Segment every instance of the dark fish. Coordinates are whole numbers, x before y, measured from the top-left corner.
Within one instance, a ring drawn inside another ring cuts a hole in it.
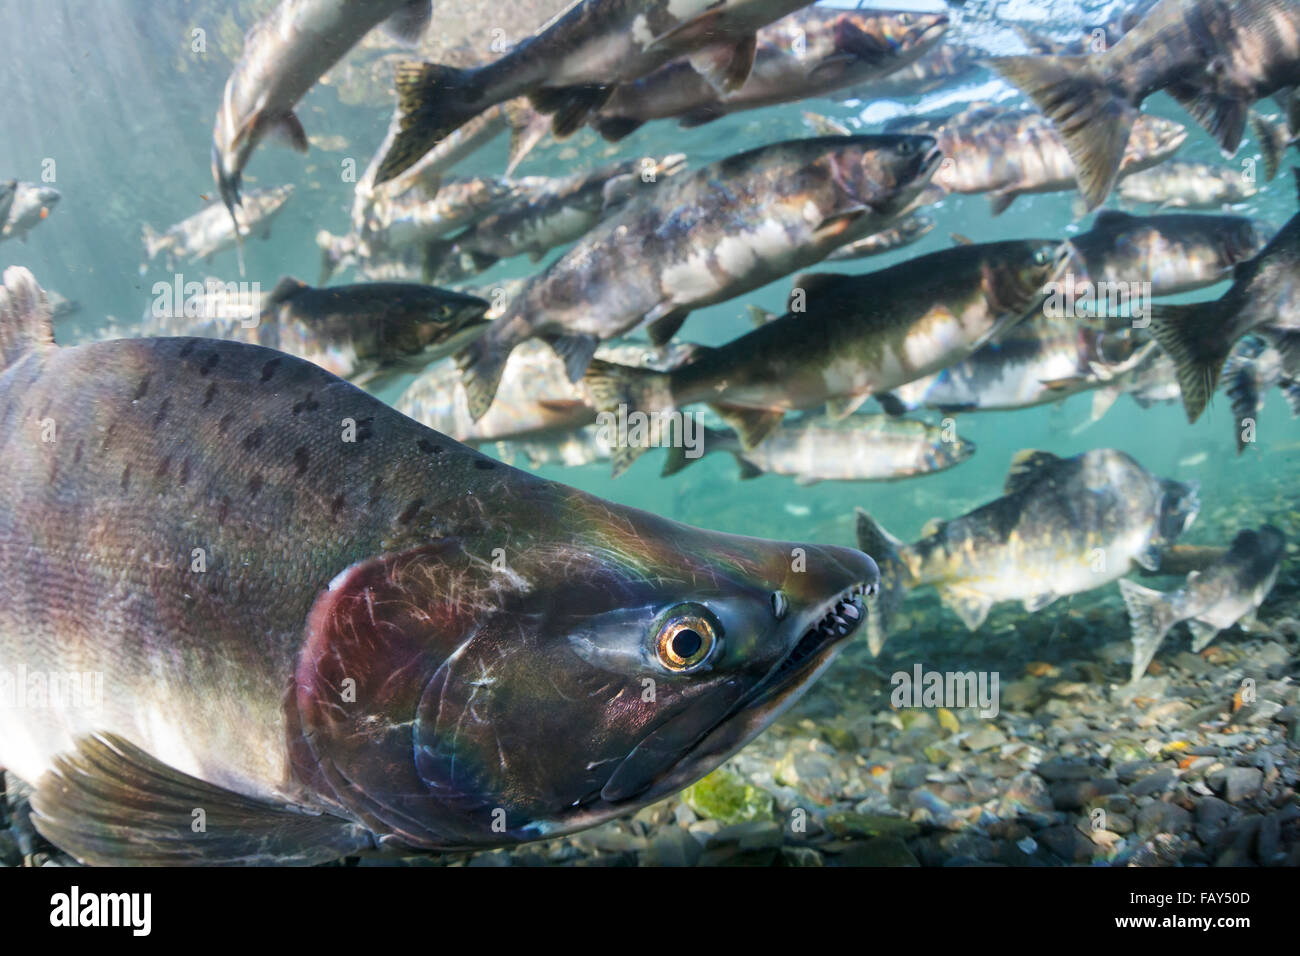
[[[835,247],[881,230],[904,212],[939,163],[932,138],[912,136],[857,136],[797,140],[760,147],[662,182],[621,208],[529,283],[488,333],[459,356],[474,417],[487,413],[509,351],[527,338],[542,337],[564,355],[573,380],[581,376],[599,340],[617,337],[646,321],[651,342],[661,345],[675,334],[691,310],[736,297],[821,260]]]
[[[1256,257],[1238,265],[1232,288],[1219,300],[1189,305],[1157,305],[1151,309],[1150,332],[1177,365],[1178,378],[1189,421],[1197,420],[1217,386],[1225,362],[1235,342],[1254,329],[1267,325],[1285,331],[1300,331],[1300,214],[1292,218]]]
[[[842,100],[860,100],[871,102],[882,99],[903,98],[918,96],[944,88],[978,70],[980,53],[976,49],[960,45],[950,39],[932,49],[914,62],[884,76],[838,92],[836,97]]]
[[[1091,209],[1101,204],[1114,186],[1128,139],[1142,103],[1157,90],[1166,90],[1206,128],[1229,156],[1237,151],[1244,133],[1251,104],[1282,89],[1300,84],[1300,6],[1292,0],[1162,0],[1113,46],[1098,55],[1005,57],[990,61],[1057,123],[1078,169],[1080,188]]]
[[[7,222],[9,213],[14,201],[18,184],[17,180],[10,180],[6,182],[0,182],[0,229],[3,229],[3,224]]]
[[[670,446],[662,475],[672,475],[712,452],[728,452],[736,459],[743,480],[767,473],[793,477],[797,485],[809,485],[822,481],[894,481],[944,471],[969,459],[976,451],[974,443],[948,433],[946,429],[915,421],[905,421],[883,416],[854,415],[838,421],[807,419],[777,428],[755,448],[746,450],[736,433],[704,428],[699,456],[692,457],[683,443]]]
[[[28,271],[10,268],[0,300],[0,413],[10,422],[0,463],[0,661],[8,673],[99,676],[100,695],[42,697],[39,706],[0,707],[0,765],[32,785],[32,822],[55,845],[86,863],[311,863],[353,854],[503,845],[569,833],[660,800],[699,778],[759,733],[823,671],[861,622],[878,574],[870,558],[852,549],[773,542],[697,530],[510,469],[412,421],[312,364],[259,346],[189,338],[135,339],[56,348],[42,294]]]
[[[1172,593],[1163,593],[1140,586],[1127,579],[1120,579],[1119,585],[1128,610],[1132,629],[1133,656],[1131,680],[1135,682],[1143,675],[1167,632],[1182,621],[1186,621],[1193,636],[1191,650],[1195,654],[1208,645],[1217,634],[1239,622],[1248,627],[1254,626],[1254,614],[1274,587],[1285,552],[1285,535],[1274,526],[1265,525],[1256,530],[1238,532],[1223,559],[1203,570],[1189,575],[1184,588]]]
[[[1275,387],[1280,390],[1294,417],[1300,417],[1300,332],[1263,328],[1241,340],[1225,363],[1223,375],[1224,389],[1229,397],[1233,413],[1232,426],[1238,453],[1242,453],[1249,443],[1248,438],[1257,432],[1258,423],[1267,393]]]
[[[699,402],[708,403],[739,435],[745,449],[755,448],[779,425],[786,411],[815,409],[826,403],[833,418],[844,418],[875,393],[884,392],[956,363],[1042,306],[1046,285],[1064,272],[1069,259],[1069,245],[1040,239],[955,247],[863,276],[821,275],[797,277],[790,312],[722,346],[698,349],[691,360],[665,374],[595,362],[586,377],[597,406],[612,413],[623,407],[654,417]],[[646,449],[629,445],[612,450],[616,475]]]
[[[917,542],[906,546],[883,530],[866,512],[858,510],[859,547],[870,548],[881,569],[881,595],[870,611],[867,634],[872,653],[880,653],[897,610],[906,592],[922,586],[936,587],[942,600],[971,631],[980,627],[995,603],[1019,600],[1027,613],[1034,613],[1062,597],[1092,590],[1125,576],[1133,566],[1158,567],[1161,550],[1179,537],[1200,510],[1196,486],[1156,477],[1123,452],[1100,448],[1066,460],[1043,451],[1023,451],[1014,456],[1002,497],[956,519],[930,522]]]
[[[241,201],[241,175],[255,147],[269,134],[302,153],[308,150],[307,136],[293,110],[300,98],[371,29],[387,19],[394,34],[406,38],[419,37],[431,14],[430,0],[282,0],[269,16],[255,24],[245,36],[242,54],[226,83],[214,126],[212,149],[213,178],[232,220]],[[240,266],[243,273],[242,244]]]
[[[688,61],[677,61],[635,81],[619,86],[590,122],[608,140],[619,141],[649,120],[678,118],[682,126],[694,127],[737,112],[827,95],[846,86],[887,75],[913,62],[938,44],[949,24],[946,15],[888,11],[848,11],[812,6],[789,15],[757,32],[757,51],[750,75],[737,90],[719,93]]]
[[[378,185],[401,173],[440,140],[491,106],[526,95],[538,111],[553,115],[553,132],[562,138],[576,131],[609,97],[617,85],[640,78],[678,57],[691,55],[694,66],[724,91],[738,88],[749,74],[755,55],[755,30],[807,4],[807,0],[578,0],[496,62],[472,70],[410,60],[398,66],[395,79],[399,104],[394,122],[398,132],[374,179]]]

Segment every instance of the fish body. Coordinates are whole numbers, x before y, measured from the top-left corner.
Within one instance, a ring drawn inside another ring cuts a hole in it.
[[[905,384],[877,398],[894,414],[923,407],[948,412],[1001,411],[1025,408],[1055,402],[1106,383],[1126,369],[1134,356],[1131,342],[1079,324],[1077,319],[1039,313],[1015,326],[968,357],[933,374]]]
[[[1106,209],[1097,215],[1091,230],[1070,239],[1085,264],[1086,278],[1097,287],[1103,282],[1113,287],[1149,284],[1151,297],[1174,295],[1213,285],[1230,277],[1236,266],[1259,253],[1270,236],[1268,228],[1247,217],[1199,215],[1164,215],[1141,217]]]
[[[578,0],[491,65],[468,70],[415,61],[399,65],[396,74],[399,131],[375,178],[378,184],[398,175],[441,139],[489,107],[527,94],[538,111],[553,115],[553,130],[561,137],[571,134],[605,101],[619,84],[630,82],[682,56],[695,55],[696,66],[722,88],[733,89],[743,83],[753,62],[756,30],[807,4],[805,0]]]
[[[501,260],[524,254],[536,262],[549,250],[577,240],[634,196],[657,185],[662,177],[672,176],[684,169],[685,155],[675,154],[660,160],[630,160],[561,178],[538,177],[536,182],[515,180],[520,199],[479,221],[468,234],[456,237],[449,244],[450,265],[459,277],[464,271],[455,260],[469,258],[473,271],[481,271]]]
[[[1294,216],[1255,257],[1238,265],[1232,287],[1218,300],[1188,305],[1157,305],[1151,309],[1150,332],[1177,365],[1179,382],[1189,422],[1197,420],[1217,386],[1225,362],[1237,340],[1257,328],[1267,326],[1286,331],[1300,331],[1300,215]]]
[[[1052,122],[1040,112],[979,104],[955,116],[933,130],[946,159],[933,181],[952,193],[988,193],[994,215],[1002,214],[1019,196],[1073,190],[1077,184],[1076,168],[1066,144]],[[1127,176],[1158,165],[1177,152],[1188,134],[1182,125],[1160,118],[1143,116],[1137,121],[1121,161],[1120,176]],[[904,119],[897,128],[923,131],[927,126],[912,126]]]
[[[11,422],[0,461],[0,572],[9,584],[0,605],[0,660],[8,674],[99,674],[102,695],[42,697],[43,706],[0,708],[0,765],[32,785],[33,823],[46,838],[84,863],[308,863],[359,853],[504,845],[571,832],[659,800],[715,768],[793,702],[858,628],[877,575],[871,559],[851,549],[763,541],[694,529],[510,469],[412,421],[312,364],[254,345],[189,338],[135,339],[56,348],[39,288],[26,270],[10,269],[1,298],[0,412]],[[791,571],[791,547],[802,547],[807,561]],[[204,808],[207,828],[192,828],[194,806]],[[56,422],[56,439],[41,441],[45,420]]]
[[[1119,185],[1119,195],[1127,202],[1153,204],[1166,209],[1216,209],[1246,201],[1257,194],[1258,188],[1240,171],[1210,164],[1174,160],[1125,178]]]
[[[651,416],[699,402],[706,402],[737,430],[746,449],[757,447],[789,411],[813,409],[830,402],[832,417],[843,418],[871,396],[952,365],[1041,307],[1047,285],[1068,266],[1069,246],[1044,239],[954,247],[863,276],[823,275],[797,277],[794,310],[722,346],[698,351],[696,357],[669,372],[657,374],[595,362],[586,379],[601,409],[614,412],[621,404]],[[640,451],[633,448],[615,450],[615,470],[626,468]]]
[[[577,468],[609,460],[609,451],[597,426],[589,425],[571,432],[546,436],[539,436],[524,440],[504,441],[496,443],[494,449],[501,460],[511,464],[521,459],[533,470],[548,467]]]
[[[1255,612],[1271,592],[1286,554],[1284,534],[1271,524],[1239,532],[1222,558],[1203,570],[1190,573],[1184,587],[1172,593],[1164,593],[1140,586],[1127,579],[1120,579],[1119,585],[1129,613],[1134,647],[1131,678],[1135,682],[1144,674],[1166,634],[1180,622],[1187,621],[1193,636],[1192,652],[1197,653],[1209,644],[1217,634],[1241,621],[1252,624]]]
[[[488,411],[505,360],[516,345],[535,336],[557,344],[575,380],[582,374],[598,341],[616,337],[648,320],[650,340],[657,345],[669,340],[692,310],[733,298],[818,261],[836,247],[881,230],[906,209],[940,160],[929,136],[859,136],[797,140],[758,148],[674,177],[629,202],[528,283],[489,332],[458,358],[476,417]]]
[[[949,40],[931,49],[913,62],[883,76],[843,90],[836,95],[840,99],[873,102],[880,99],[895,99],[919,96],[945,88],[976,71],[980,54],[973,48],[967,47]]]
[[[267,296],[238,284],[210,280],[180,307],[150,307],[142,321],[139,334],[223,339],[274,348],[311,362],[352,383],[377,388],[391,374],[419,368],[444,356],[484,330],[489,303],[475,297],[420,284],[380,282],[315,289],[291,277],[284,277]]]
[[[704,429],[700,456],[690,457],[682,444],[670,446],[663,474],[672,474],[711,452],[731,453],[740,467],[742,480],[767,473],[793,477],[798,485],[808,485],[822,481],[893,481],[939,472],[963,463],[975,453],[975,444],[941,428],[916,421],[904,421],[882,416],[855,415],[838,421],[807,419],[777,428],[755,448],[745,449],[736,433]]]
[[[213,203],[160,234],[147,224],[142,227],[146,262],[151,262],[160,255],[164,256],[167,270],[174,269],[178,261],[210,261],[211,257],[235,245],[236,239],[233,221],[220,203]],[[292,194],[293,185],[287,185],[261,190],[251,190],[244,194],[240,227],[241,236],[258,235],[269,239],[271,223]]]
[[[241,175],[251,155],[263,138],[270,134],[303,153],[308,149],[307,136],[293,110],[302,96],[370,30],[392,16],[391,27],[403,37],[419,36],[431,13],[430,0],[282,0],[266,18],[257,22],[245,35],[242,53],[225,85],[213,130],[212,167],[214,181],[232,220],[241,202]]]
[[[62,196],[56,188],[26,182],[15,182],[11,192],[0,194],[0,206],[8,202],[7,215],[1,220],[3,224],[0,228],[0,240],[16,238],[25,243],[31,230],[47,218]]]
[[[1055,121],[1078,167],[1080,188],[1091,209],[1099,206],[1114,187],[1122,157],[1141,104],[1154,92],[1165,89],[1207,129],[1229,156],[1237,151],[1245,130],[1251,103],[1300,83],[1300,7],[1291,0],[1162,0],[1116,43],[1098,54],[1079,56],[1023,56],[994,59],[991,63],[1026,93]]]
[[[1175,541],[1194,519],[1199,509],[1196,486],[1156,477],[1125,453],[1101,448],[1067,459],[1044,452],[1020,452],[1013,460],[1003,496],[960,517],[930,524],[916,542],[904,545],[892,537],[864,512],[858,511],[859,544],[870,544],[882,571],[881,597],[868,623],[868,638],[874,654],[883,646],[894,613],[907,590],[931,586],[971,631],[980,627],[995,604],[1019,600],[1031,614],[1064,596],[1087,592],[1124,576],[1135,564],[1157,568],[1161,549]]]
[[[5,223],[7,223],[9,212],[13,204],[17,190],[18,184],[17,180],[10,180],[6,182],[0,182],[0,231]]]
[[[433,196],[419,186],[395,198],[380,197],[372,204],[359,233],[359,243],[365,247],[366,254],[383,253],[431,241],[465,229],[505,206],[518,195],[518,187],[510,181],[495,177],[473,177],[444,182]]]
[[[675,61],[638,80],[617,87],[607,103],[590,120],[604,138],[617,141],[651,119],[679,119],[682,126],[697,126],[737,112],[827,95],[846,86],[885,76],[914,62],[937,46],[949,25],[945,14],[921,14],[899,11],[848,11],[812,6],[789,15],[759,31],[753,67],[747,80],[733,92],[720,92],[686,60]]]
[[[1268,391],[1275,387],[1280,390],[1294,417],[1300,416],[1300,332],[1263,328],[1239,341],[1225,364],[1223,375],[1224,389],[1229,396],[1233,413],[1231,423],[1239,455],[1253,440]]]

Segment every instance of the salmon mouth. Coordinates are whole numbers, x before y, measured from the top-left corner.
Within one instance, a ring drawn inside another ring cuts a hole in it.
[[[776,691],[801,671],[816,669],[809,662],[824,656],[826,652],[853,635],[866,619],[866,602],[874,598],[879,588],[878,582],[855,585],[824,605],[826,609],[819,618],[815,618],[803,635],[787,655],[739,706],[744,707],[763,696],[766,691]]]

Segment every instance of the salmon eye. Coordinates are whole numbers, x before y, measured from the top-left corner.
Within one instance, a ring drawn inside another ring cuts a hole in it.
[[[685,672],[699,667],[709,658],[720,640],[721,628],[715,617],[705,608],[699,605],[680,605],[669,612],[660,624],[655,643],[657,656],[660,664],[670,671]]]

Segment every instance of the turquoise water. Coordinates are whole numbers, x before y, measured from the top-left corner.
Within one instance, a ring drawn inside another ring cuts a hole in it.
[[[25,245],[9,241],[0,248],[2,263],[28,266],[45,286],[81,303],[82,311],[57,328],[62,341],[95,335],[111,318],[128,330],[150,303],[152,283],[171,279],[159,263],[140,274],[142,221],[163,229],[215,199],[208,154],[214,112],[244,29],[274,4],[125,0],[33,6],[11,0],[0,4],[0,176],[39,181],[49,159],[63,200]],[[998,495],[1010,456],[1022,448],[1042,448],[1067,456],[1098,447],[1122,448],[1159,475],[1200,482],[1205,503],[1247,501],[1260,478],[1300,471],[1300,428],[1274,392],[1261,415],[1259,445],[1236,457],[1230,410],[1221,396],[1194,427],[1175,405],[1142,410],[1124,396],[1099,424],[1077,435],[1071,431],[1089,416],[1090,394],[1028,411],[957,416],[959,432],[979,445],[974,459],[945,473],[892,484],[823,484],[806,488],[774,475],[740,484],[729,456],[713,455],[672,479],[659,478],[662,452],[648,453],[626,476],[612,481],[606,465],[543,469],[543,474],[615,500],[711,528],[775,537],[851,544],[853,507],[864,506],[900,537],[913,537],[929,517],[953,517]],[[363,171],[387,126],[392,103],[383,96],[364,103],[344,103],[337,82],[315,86],[297,110],[310,136],[345,140],[300,156],[266,143],[253,155],[246,180],[249,187],[294,183],[297,191],[273,226],[272,239],[248,243],[248,278],[268,289],[286,273],[314,283],[319,265],[316,230],[346,233],[354,185],[341,175],[349,159]],[[881,120],[911,107],[956,109],[980,97],[1020,104],[1020,93],[983,70],[936,94],[899,104],[822,100],[740,114],[694,130],[653,122],[612,149],[587,129],[565,143],[545,142],[520,165],[519,175],[557,175],[613,159],[684,152],[693,168],[758,144],[809,135],[800,115],[807,108],[875,130]],[[834,264],[835,272],[868,272],[949,245],[954,232],[979,240],[1066,236],[1091,222],[1075,222],[1072,194],[1023,197],[1003,217],[992,219],[984,196],[952,196],[931,211],[939,226],[920,243],[881,258]],[[788,278],[740,299],[693,313],[681,337],[713,345],[748,331],[747,305],[782,311]],[[1282,175],[1240,210],[1280,226],[1297,208],[1291,177]],[[1189,126],[1181,158],[1224,163],[1209,137],[1162,94],[1146,109]],[[502,174],[505,164],[504,136],[463,163],[457,174]],[[1069,22],[1093,22],[1114,5],[1062,4],[1045,24],[1067,34]],[[186,280],[238,279],[233,251],[210,263],[182,265]],[[1012,50],[1016,41],[1004,28],[979,23],[952,31]],[[522,257],[481,276],[480,282],[530,274],[535,267]],[[1030,26],[1042,3],[1002,6]],[[205,29],[207,52],[192,52],[192,30]],[[1219,296],[1222,285],[1180,298],[1197,301]],[[1198,524],[1186,540],[1209,540],[1210,529]],[[1249,140],[1233,164],[1259,153]],[[363,48],[349,62],[368,62],[375,53]],[[406,381],[381,394],[390,402]]]

